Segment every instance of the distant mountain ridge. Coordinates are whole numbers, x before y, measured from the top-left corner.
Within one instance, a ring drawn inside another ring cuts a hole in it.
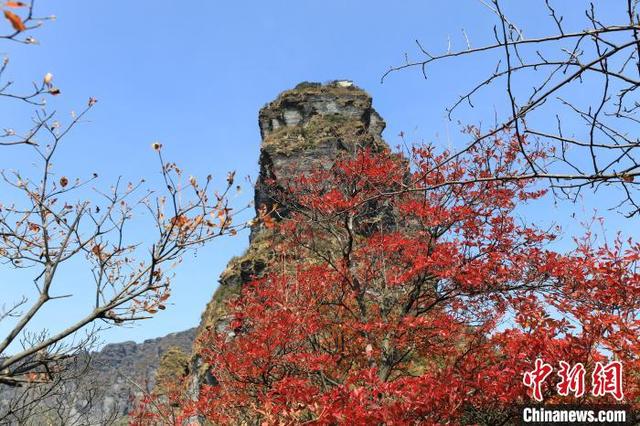
[[[165,336],[146,340],[140,344],[130,341],[107,344],[99,351],[91,353],[88,368],[80,373],[85,382],[80,385],[92,390],[92,396],[86,396],[84,390],[62,393],[59,398],[49,399],[45,405],[34,409],[35,417],[28,424],[40,424],[44,422],[56,424],[55,418],[62,416],[77,417],[75,424],[126,424],[126,416],[134,407],[136,400],[146,392],[152,391],[155,381],[156,372],[163,354],[170,348],[177,348],[189,355],[196,335],[196,327],[180,332],[171,333]],[[24,397],[21,389],[0,385],[0,419],[10,408],[11,402]],[[24,424],[21,419],[1,420],[0,425],[11,424]],[[89,404],[87,398],[92,398]],[[53,406],[56,404],[68,406]]]
[[[170,347],[178,347],[186,353],[190,353],[196,334],[196,327],[182,332],[171,333],[165,336],[146,340],[140,344],[130,341],[105,345],[101,350],[93,355],[92,365],[95,369],[96,379],[103,383],[111,388],[103,402],[105,410],[116,406],[119,414],[126,415],[131,409],[134,398],[140,396],[142,392],[131,381],[143,387],[146,392],[151,391],[155,383],[155,374],[162,356]]]

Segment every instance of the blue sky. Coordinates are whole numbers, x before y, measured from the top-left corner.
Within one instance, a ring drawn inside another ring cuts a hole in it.
[[[450,35],[453,47],[464,48],[463,27],[475,46],[489,39],[495,17],[478,0],[438,1],[413,0],[390,2],[366,0],[292,1],[200,1],[182,2],[165,0],[129,2],[67,0],[63,2],[40,0],[37,5],[42,15],[55,14],[58,18],[33,34],[41,42],[37,47],[3,43],[0,51],[12,58],[8,75],[21,88],[51,72],[63,93],[48,104],[65,120],[71,110],[81,109],[90,95],[100,100],[85,124],[75,130],[62,146],[55,168],[71,178],[98,172],[105,187],[121,175],[126,180],[158,177],[157,163],[149,144],[160,140],[166,156],[181,165],[189,174],[203,177],[210,173],[222,180],[228,170],[235,169],[240,177],[256,175],[260,139],[257,124],[257,110],[280,93],[302,81],[353,80],[373,96],[375,107],[388,123],[385,137],[392,146],[399,143],[398,133],[402,130],[410,140],[457,146],[465,142],[457,122],[477,124],[492,118],[494,107],[500,113],[501,85],[484,93],[476,108],[463,110],[454,121],[447,121],[444,111],[473,80],[474,75],[495,65],[481,57],[470,62],[444,62],[434,69],[427,82],[416,69],[394,74],[381,85],[380,77],[389,66],[402,63],[405,52],[412,58],[418,57],[414,39],[435,50],[445,50]],[[103,333],[104,341],[141,340],[196,326],[201,313],[217,285],[217,278],[231,256],[240,254],[247,244],[246,233],[233,239],[219,240],[189,258],[177,269],[170,309],[132,328],[114,328]],[[577,211],[577,218],[589,218],[593,207],[608,205],[614,195],[601,192],[576,206],[546,202],[527,207],[522,213],[530,221],[546,224],[557,220],[569,236],[579,228],[570,214]],[[54,330],[90,308],[90,302],[79,299],[55,302],[37,318],[35,326]],[[510,2],[505,2],[513,17],[533,36],[552,29],[543,20],[542,2]],[[27,106],[3,102],[0,106],[0,127],[23,127],[32,113]],[[29,283],[0,268],[0,305],[22,295]],[[0,150],[0,168],[30,169],[33,159],[23,147]],[[609,217],[608,235],[620,230],[631,235],[631,222],[618,215],[600,211]],[[78,271],[68,269],[59,276],[73,290],[91,286]],[[233,201],[239,206],[248,203],[253,191],[248,187]],[[148,237],[143,228],[135,230],[142,240]],[[0,198],[11,197],[0,188]],[[604,16],[614,13],[605,8]]]

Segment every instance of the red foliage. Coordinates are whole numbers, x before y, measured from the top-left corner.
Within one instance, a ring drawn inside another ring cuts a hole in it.
[[[589,238],[579,241],[576,250],[562,254],[547,249],[554,234],[519,223],[513,209],[544,194],[527,181],[485,179],[498,173],[505,175],[518,164],[517,143],[498,141],[484,148],[479,147],[440,168],[433,168],[446,154],[436,156],[432,148],[415,149],[412,167],[395,153],[365,151],[342,160],[333,167],[286,183],[288,198],[279,203],[297,206],[285,220],[271,225],[281,263],[270,266],[268,275],[245,286],[240,297],[229,304],[230,326],[203,337],[204,356],[219,384],[202,388],[199,399],[182,407],[184,416],[200,415],[215,423],[313,424],[368,424],[499,423],[517,414],[516,404],[531,402],[530,390],[522,384],[524,372],[532,370],[538,357],[558,370],[562,360],[570,365],[582,363],[589,377],[598,362],[616,358],[624,365],[624,401],[638,405],[640,277],[636,268],[640,255],[640,246],[632,241],[594,248]],[[592,396],[589,388],[582,397],[557,395],[556,386],[560,377],[552,373],[540,389],[546,402],[613,402],[612,398]],[[468,181],[458,185],[441,185],[447,181]]]

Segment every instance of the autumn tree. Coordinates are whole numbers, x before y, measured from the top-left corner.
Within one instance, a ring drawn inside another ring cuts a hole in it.
[[[24,415],[34,410],[40,400],[52,395],[52,388],[76,376],[80,369],[69,372],[79,355],[84,355],[96,340],[100,330],[145,319],[165,308],[171,292],[172,270],[186,254],[222,235],[233,234],[243,226],[232,224],[233,213],[227,202],[227,191],[234,186],[232,172],[223,180],[218,191],[214,190],[211,175],[199,181],[194,177],[186,178],[179,166],[163,159],[161,143],[153,143],[149,151],[158,158],[161,184],[158,189],[148,186],[144,179],[131,183],[118,181],[108,185],[95,174],[76,178],[71,170],[57,170],[54,164],[62,144],[96,104],[97,99],[89,98],[79,113],[73,113],[67,121],[47,109],[46,99],[62,94],[50,73],[43,72],[29,94],[13,93],[13,81],[3,81],[0,86],[0,98],[7,102],[22,102],[34,106],[31,128],[20,130],[8,123],[2,123],[3,132],[0,136],[0,150],[19,150],[37,165],[38,172],[3,169],[0,173],[3,197],[0,203],[0,267],[5,271],[21,271],[17,276],[26,281],[2,283],[23,288],[24,296],[18,300],[1,300],[0,320],[6,333],[0,336],[0,385],[27,388],[30,400],[21,399],[0,409],[0,423],[14,421],[25,422]],[[30,33],[48,18],[37,18],[33,3],[3,2],[2,7],[10,29],[2,38],[6,42],[36,44]],[[45,308],[72,297],[89,309],[77,318],[61,315],[59,324],[51,324],[48,330],[39,330],[33,322]],[[60,270],[71,264],[81,278],[85,271],[93,290],[89,300],[78,300],[73,285],[60,276]],[[133,226],[148,227],[146,240],[134,240],[129,232]],[[0,68],[0,79],[4,79],[9,61],[6,57]]]
[[[573,200],[585,190],[604,190],[619,197],[609,207],[620,207],[626,215],[636,215],[640,210],[637,191],[640,172],[640,142],[634,130],[639,124],[640,50],[640,18],[637,1],[593,2],[564,2],[549,0],[516,4],[526,11],[536,25],[523,26],[511,16],[514,3],[492,0],[477,2],[475,6],[484,7],[487,13],[495,17],[495,25],[484,34],[471,34],[463,29],[461,36],[442,36],[441,42],[416,40],[417,55],[407,54],[404,62],[393,66],[383,75],[383,81],[397,73],[414,69],[430,81],[436,81],[434,69],[439,66],[452,66],[468,70],[469,81],[456,81],[455,89],[459,94],[446,109],[449,119],[459,118],[462,111],[471,112],[474,123],[484,123],[485,127],[457,151],[452,153],[433,168],[444,167],[476,144],[491,139],[504,130],[512,131],[522,141],[519,145],[520,153],[527,161],[508,175],[494,174],[487,179],[537,179],[543,181],[558,197]],[[532,156],[541,145],[551,154],[543,159]],[[488,116],[472,111],[478,105],[487,106]]]
[[[289,212],[280,219],[262,210],[261,226],[268,228],[275,260],[266,275],[246,285],[239,296],[229,302],[228,316],[201,338],[202,355],[216,381],[213,385],[203,385],[197,401],[178,401],[182,406],[175,422],[197,418],[217,424],[505,424],[516,421],[519,414],[516,404],[534,401],[522,375],[533,368],[538,358],[557,367],[559,362],[582,363],[589,372],[611,358],[624,364],[624,401],[637,406],[640,389],[637,339],[640,308],[640,244],[619,240],[597,247],[589,235],[577,240],[574,251],[559,254],[547,247],[559,230],[539,229],[518,219],[513,210],[544,195],[534,180],[493,180],[486,177],[512,172],[528,160],[521,153],[522,140],[511,133],[503,133],[473,146],[445,166],[433,168],[451,155],[429,146],[415,147],[410,161],[387,150],[362,149],[342,157],[334,166],[291,178],[273,197]],[[554,376],[541,388],[545,402],[617,402],[612,396],[559,397],[555,389],[559,379]],[[158,408],[149,403],[135,420],[139,425],[157,421]],[[548,153],[538,150],[528,156],[542,160]],[[420,185],[412,191],[403,190],[408,180]],[[466,180],[466,185],[450,185],[446,182]]]

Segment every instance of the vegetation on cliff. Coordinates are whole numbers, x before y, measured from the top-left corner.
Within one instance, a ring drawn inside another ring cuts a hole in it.
[[[174,401],[176,407],[161,411],[150,405],[135,420],[142,424],[169,414],[178,420],[196,418],[216,424],[339,424],[429,424],[438,422],[504,424],[519,418],[518,406],[536,398],[517,372],[530,370],[540,357],[550,364],[582,365],[591,372],[611,360],[611,354],[625,363],[625,400],[637,404],[640,389],[633,379],[640,370],[636,350],[630,344],[638,333],[636,319],[640,311],[640,273],[636,270],[640,246],[632,241],[598,247],[587,234],[570,253],[557,253],[549,247],[558,234],[520,221],[514,211],[546,194],[533,180],[486,180],[494,172],[510,173],[526,161],[519,153],[520,142],[511,132],[504,132],[490,142],[476,146],[445,167],[433,168],[449,155],[429,145],[414,148],[410,158],[353,141],[341,149],[327,150],[330,140],[318,140],[316,146],[262,165],[261,180],[256,186],[256,200],[269,200],[274,209],[259,207],[248,255],[234,260],[224,277],[235,285],[218,293],[206,327],[199,330],[196,358],[204,370],[191,398]],[[266,139],[315,120],[335,123],[316,102],[310,116],[297,117],[289,126],[262,132]],[[559,376],[540,389],[548,401],[565,401],[552,390],[564,380]],[[259,269],[243,268],[258,253],[263,254]],[[574,402],[599,400],[574,394]],[[540,147],[534,157],[544,158],[550,154]],[[611,315],[612,305],[623,315]],[[603,395],[612,402],[619,396]],[[446,185],[453,180],[466,184]]]

